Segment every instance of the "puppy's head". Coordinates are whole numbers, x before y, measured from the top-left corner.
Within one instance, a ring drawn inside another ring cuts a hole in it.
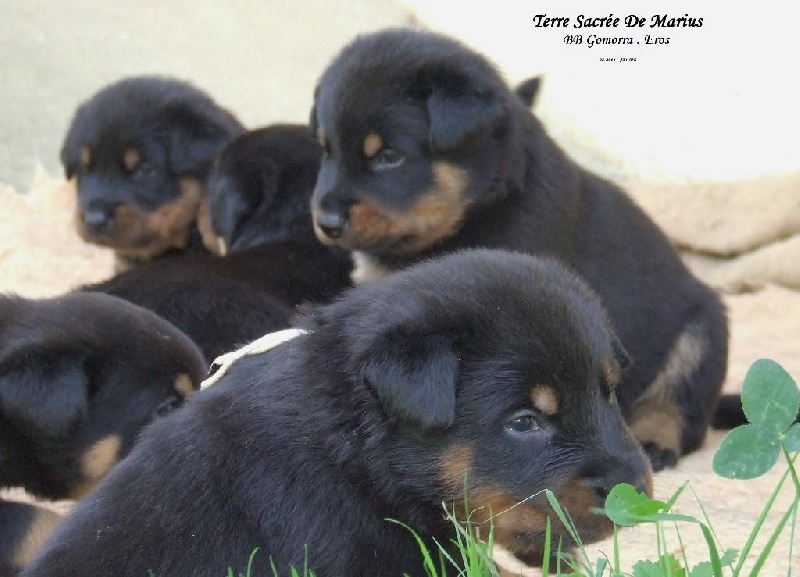
[[[142,428],[155,418],[176,409],[199,385],[206,373],[206,362],[196,345],[178,329],[157,315],[121,299],[98,293],[76,293],[53,299],[31,300],[0,297],[0,319],[7,318],[0,332],[0,426],[10,429],[0,442],[0,460],[20,449],[30,453],[22,462],[36,461],[35,472],[27,476],[25,465],[14,462],[0,474],[0,486],[7,482],[6,475],[24,475],[15,481],[36,494],[49,498],[77,498],[91,490],[116,462],[129,451]],[[25,445],[14,446],[14,441],[25,438]]]
[[[428,498],[430,507],[438,510],[441,502],[454,503],[458,514],[470,509],[473,521],[492,521],[497,542],[526,559],[541,554],[547,517],[555,518],[543,491],[550,488],[575,522],[583,541],[590,542],[607,536],[613,528],[610,521],[593,513],[614,486],[624,481],[650,493],[651,471],[647,460],[622,419],[614,391],[627,358],[611,329],[597,298],[582,282],[554,261],[500,251],[479,250],[457,253],[407,269],[363,287],[337,304],[350,354],[350,372],[374,395],[388,423],[386,454],[391,454],[402,483]],[[558,520],[553,521],[554,535],[572,543]]]
[[[508,89],[494,68],[484,59],[451,40],[438,36],[405,30],[390,30],[358,38],[340,53],[319,80],[310,126],[325,150],[312,204],[316,232],[321,241],[349,249],[384,255],[406,255],[418,253],[457,232],[469,208],[476,203],[489,202],[486,193],[503,159],[510,107],[523,104]]]
[[[70,125],[61,152],[61,159],[67,178],[76,178],[78,197],[76,223],[80,235],[87,241],[114,248],[121,256],[144,259],[156,256],[171,248],[185,248],[204,196],[203,187],[213,156],[225,142],[244,129],[231,114],[214,103],[208,95],[188,83],[160,77],[135,77],[119,81],[102,89],[78,108]]]
[[[204,244],[213,252],[238,251],[261,243],[278,240],[315,240],[310,216],[310,200],[319,167],[321,149],[306,125],[273,125],[237,136],[222,149],[215,160],[208,181],[208,212],[200,221]]]

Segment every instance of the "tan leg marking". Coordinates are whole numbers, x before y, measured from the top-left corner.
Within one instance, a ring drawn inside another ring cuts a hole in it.
[[[91,492],[100,480],[105,477],[114,465],[118,462],[120,457],[119,452],[121,445],[120,437],[112,434],[98,441],[81,457],[81,468],[84,478],[84,482],[71,493],[70,498],[78,499]]]
[[[18,568],[22,568],[31,562],[62,519],[60,515],[54,512],[43,508],[37,507],[37,513],[35,518],[27,530],[22,540],[17,547],[13,557],[13,562]]]

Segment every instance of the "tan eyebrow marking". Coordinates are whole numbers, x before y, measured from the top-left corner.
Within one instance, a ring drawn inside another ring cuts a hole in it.
[[[531,399],[535,408],[546,415],[551,416],[555,415],[558,411],[558,401],[557,396],[553,388],[547,385],[540,384],[535,386],[531,392]]]
[[[371,132],[364,138],[363,151],[366,158],[373,158],[383,146],[382,138],[376,132]]]
[[[92,157],[91,150],[85,146],[80,149],[79,154],[79,159],[80,163],[83,167],[87,167],[90,165]]]
[[[124,151],[123,157],[123,164],[128,171],[133,171],[139,164],[141,160],[141,156],[139,151],[134,148],[129,148]]]

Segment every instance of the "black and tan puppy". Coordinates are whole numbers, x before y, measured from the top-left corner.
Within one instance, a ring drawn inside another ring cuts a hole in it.
[[[310,202],[319,169],[322,150],[308,127],[304,125],[277,124],[246,132],[232,139],[215,158],[208,180],[209,223],[212,236],[204,239],[210,250],[223,253],[234,252],[259,244],[287,240],[299,241],[320,244],[315,235],[310,212]]]
[[[306,126],[276,125],[242,134],[235,138],[220,152],[209,177],[209,207],[201,226],[210,249],[225,254],[221,256],[205,253],[185,255],[178,259],[160,259],[123,272],[111,279],[81,289],[113,294],[157,312],[188,334],[201,348],[209,361],[266,333],[290,326],[291,310],[301,303],[326,303],[350,284],[351,259],[344,249],[322,245],[314,234],[310,214],[310,200],[319,166],[320,148]]]
[[[334,303],[315,309],[303,323],[307,332],[273,350],[239,359],[216,384],[194,396],[182,410],[148,428],[128,458],[77,508],[24,576],[87,575],[214,575],[245,565],[256,547],[253,575],[270,574],[270,556],[282,576],[305,562],[319,576],[424,576],[422,555],[411,533],[387,518],[407,523],[435,550],[434,540],[451,549],[455,528],[443,516],[442,501],[462,512],[465,492],[474,520],[492,521],[497,542],[529,560],[541,554],[547,516],[552,513],[542,489],[554,490],[588,543],[612,531],[611,522],[590,512],[619,481],[650,491],[650,465],[625,424],[615,400],[623,354],[592,291],[555,261],[499,251],[467,251],[422,264],[353,290]],[[555,535],[567,538],[555,522]]]
[[[158,415],[170,412],[198,387],[205,374],[205,363],[197,347],[179,330],[149,311],[108,295],[73,294],[57,298],[36,300],[0,295],[0,487],[21,487],[43,499],[79,499],[91,490],[128,451],[142,428]],[[0,575],[9,575],[26,563],[56,524],[57,516],[35,506],[0,501]]]
[[[703,442],[726,371],[728,338],[726,314],[718,296],[690,274],[665,235],[621,189],[578,166],[555,144],[518,94],[513,93],[486,59],[448,38],[407,30],[389,30],[357,38],[342,51],[320,78],[311,125],[325,151],[313,200],[315,224],[320,240],[352,250],[356,261],[355,280],[365,280],[427,257],[469,247],[496,247],[559,257],[572,266],[599,294],[623,343],[634,360],[617,393],[624,415],[657,468],[674,464],[678,456],[694,450]]]
[[[128,77],[104,88],[78,107],[68,131],[60,154],[67,178],[76,178],[78,199],[76,221],[78,232],[86,241],[110,247],[115,250],[120,268],[170,252],[203,248],[196,226],[197,216],[203,205],[205,180],[213,157],[230,138],[244,130],[233,115],[216,104],[205,92],[186,82],[164,77]]]
[[[283,286],[276,287],[282,299],[294,305],[303,302],[326,303],[350,284],[351,259],[346,250],[321,244],[316,237],[312,222],[310,203],[320,164],[321,150],[307,126],[278,124],[251,131],[234,138],[217,156],[209,178],[207,226],[202,227],[205,244],[213,253],[234,255],[259,246],[259,258],[270,263],[275,272],[264,279]],[[265,263],[253,265],[263,270]]]

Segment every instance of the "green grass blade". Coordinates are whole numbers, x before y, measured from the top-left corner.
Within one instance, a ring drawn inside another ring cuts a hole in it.
[[[719,551],[718,547],[722,545],[715,531],[705,508],[699,497],[691,486],[689,487],[695,499],[701,510],[705,524],[706,525],[700,524],[702,528],[704,525],[709,530],[715,544],[714,549],[719,558]],[[726,556],[730,552],[726,551]],[[720,563],[722,563],[722,559],[720,557]],[[719,577],[719,574],[715,573],[715,575]],[[713,562],[712,567],[713,569]]]
[[[551,548],[551,540],[552,536],[551,531],[551,522],[549,514],[546,518],[545,541],[543,554],[542,577],[548,577],[549,575],[550,554]]]
[[[784,483],[789,476],[789,469],[780,478],[775,488],[768,499],[748,537],[747,541],[742,549],[740,553],[739,560],[733,572],[734,576],[739,575],[753,545],[758,533],[763,525],[767,516],[775,501]]]
[[[758,558],[750,573],[750,577],[757,577],[773,548],[788,519],[793,516],[800,500],[800,493],[796,494],[796,495],[792,505],[782,517]]]
[[[423,566],[430,577],[441,577],[443,576],[438,576],[436,568],[427,546],[417,532],[407,525],[395,519],[387,519],[387,521],[397,524],[404,528],[411,533],[418,545],[423,556],[424,561]]]
[[[255,548],[252,552],[248,560],[248,562],[246,568],[246,577],[251,577],[252,573],[252,569],[254,561],[254,559],[259,549],[260,548]]]
[[[704,524],[700,524],[700,526],[708,547],[711,565],[715,577],[723,577],[722,570],[722,566],[718,550],[712,532],[708,526]]]
[[[787,462],[790,474],[792,478],[795,488],[796,493],[800,494],[800,479],[798,479],[797,471],[794,466],[796,460],[799,455],[792,457],[787,449],[786,444],[781,442],[783,453]]]
[[[277,569],[275,565],[274,559],[270,555],[270,566],[272,571],[273,577],[279,577],[279,575]]]
[[[688,559],[686,555],[686,551],[680,533],[679,528],[677,523],[674,523],[675,532],[679,545],[683,562],[683,566],[688,570],[689,568],[689,564]]]
[[[792,516],[792,520],[790,534],[788,557],[791,560],[793,557],[794,551],[794,547],[796,536],[797,520],[798,506],[794,506],[794,512]],[[792,569],[790,565],[787,571],[787,577],[791,577]]]
[[[545,491],[546,497],[551,506],[570,535],[577,545],[584,558],[586,567],[591,567],[591,561],[587,554],[583,543],[572,520],[569,516],[568,512],[563,509],[558,502],[554,494],[549,489]]]

